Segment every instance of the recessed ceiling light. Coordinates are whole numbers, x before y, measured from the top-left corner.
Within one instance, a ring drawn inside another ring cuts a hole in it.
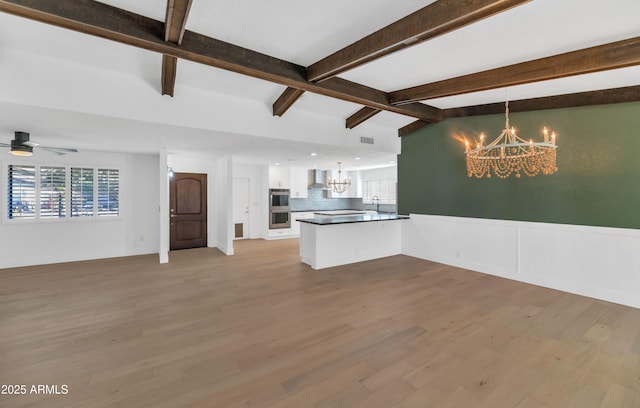
[[[310,153],[310,156],[317,156],[317,153]]]
[[[355,157],[355,160],[360,160],[360,157]]]
[[[281,164],[277,162],[276,161],[275,165],[278,166]]]

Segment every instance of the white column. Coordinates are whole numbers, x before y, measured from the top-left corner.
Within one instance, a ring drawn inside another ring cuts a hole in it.
[[[169,211],[169,184],[167,160],[167,152],[165,147],[160,149],[159,158],[159,227],[160,238],[159,253],[159,263],[169,263],[170,238]]]

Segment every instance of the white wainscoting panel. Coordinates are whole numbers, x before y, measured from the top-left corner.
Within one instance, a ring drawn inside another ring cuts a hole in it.
[[[411,219],[404,222],[402,232],[402,253],[407,255],[560,290],[640,308],[640,230],[570,225],[411,214]]]

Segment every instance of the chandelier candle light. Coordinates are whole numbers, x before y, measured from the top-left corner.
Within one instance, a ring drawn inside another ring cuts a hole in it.
[[[341,194],[348,190],[348,189],[351,184],[351,178],[345,178],[343,182],[341,179],[341,162],[337,162],[338,164],[338,179],[333,178],[329,177],[327,183],[332,188],[335,193]]]
[[[534,142],[530,138],[528,142],[516,135],[516,131],[509,123],[509,111],[508,100],[505,104],[506,125],[504,129],[498,137],[488,145],[484,145],[484,134],[480,134],[480,140],[475,148],[471,149],[468,141],[464,141],[466,145],[465,152],[468,177],[480,178],[485,177],[490,178],[492,171],[498,178],[506,178],[515,173],[515,178],[520,178],[521,173],[531,177],[540,173],[549,175],[555,173],[558,169],[556,165],[556,134],[552,132],[550,136],[546,126],[543,130],[544,142]]]

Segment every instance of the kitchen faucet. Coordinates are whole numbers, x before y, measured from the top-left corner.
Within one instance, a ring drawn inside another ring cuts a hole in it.
[[[372,197],[372,203],[376,204],[376,212],[379,212],[380,202],[379,196],[375,195],[373,196]]]

